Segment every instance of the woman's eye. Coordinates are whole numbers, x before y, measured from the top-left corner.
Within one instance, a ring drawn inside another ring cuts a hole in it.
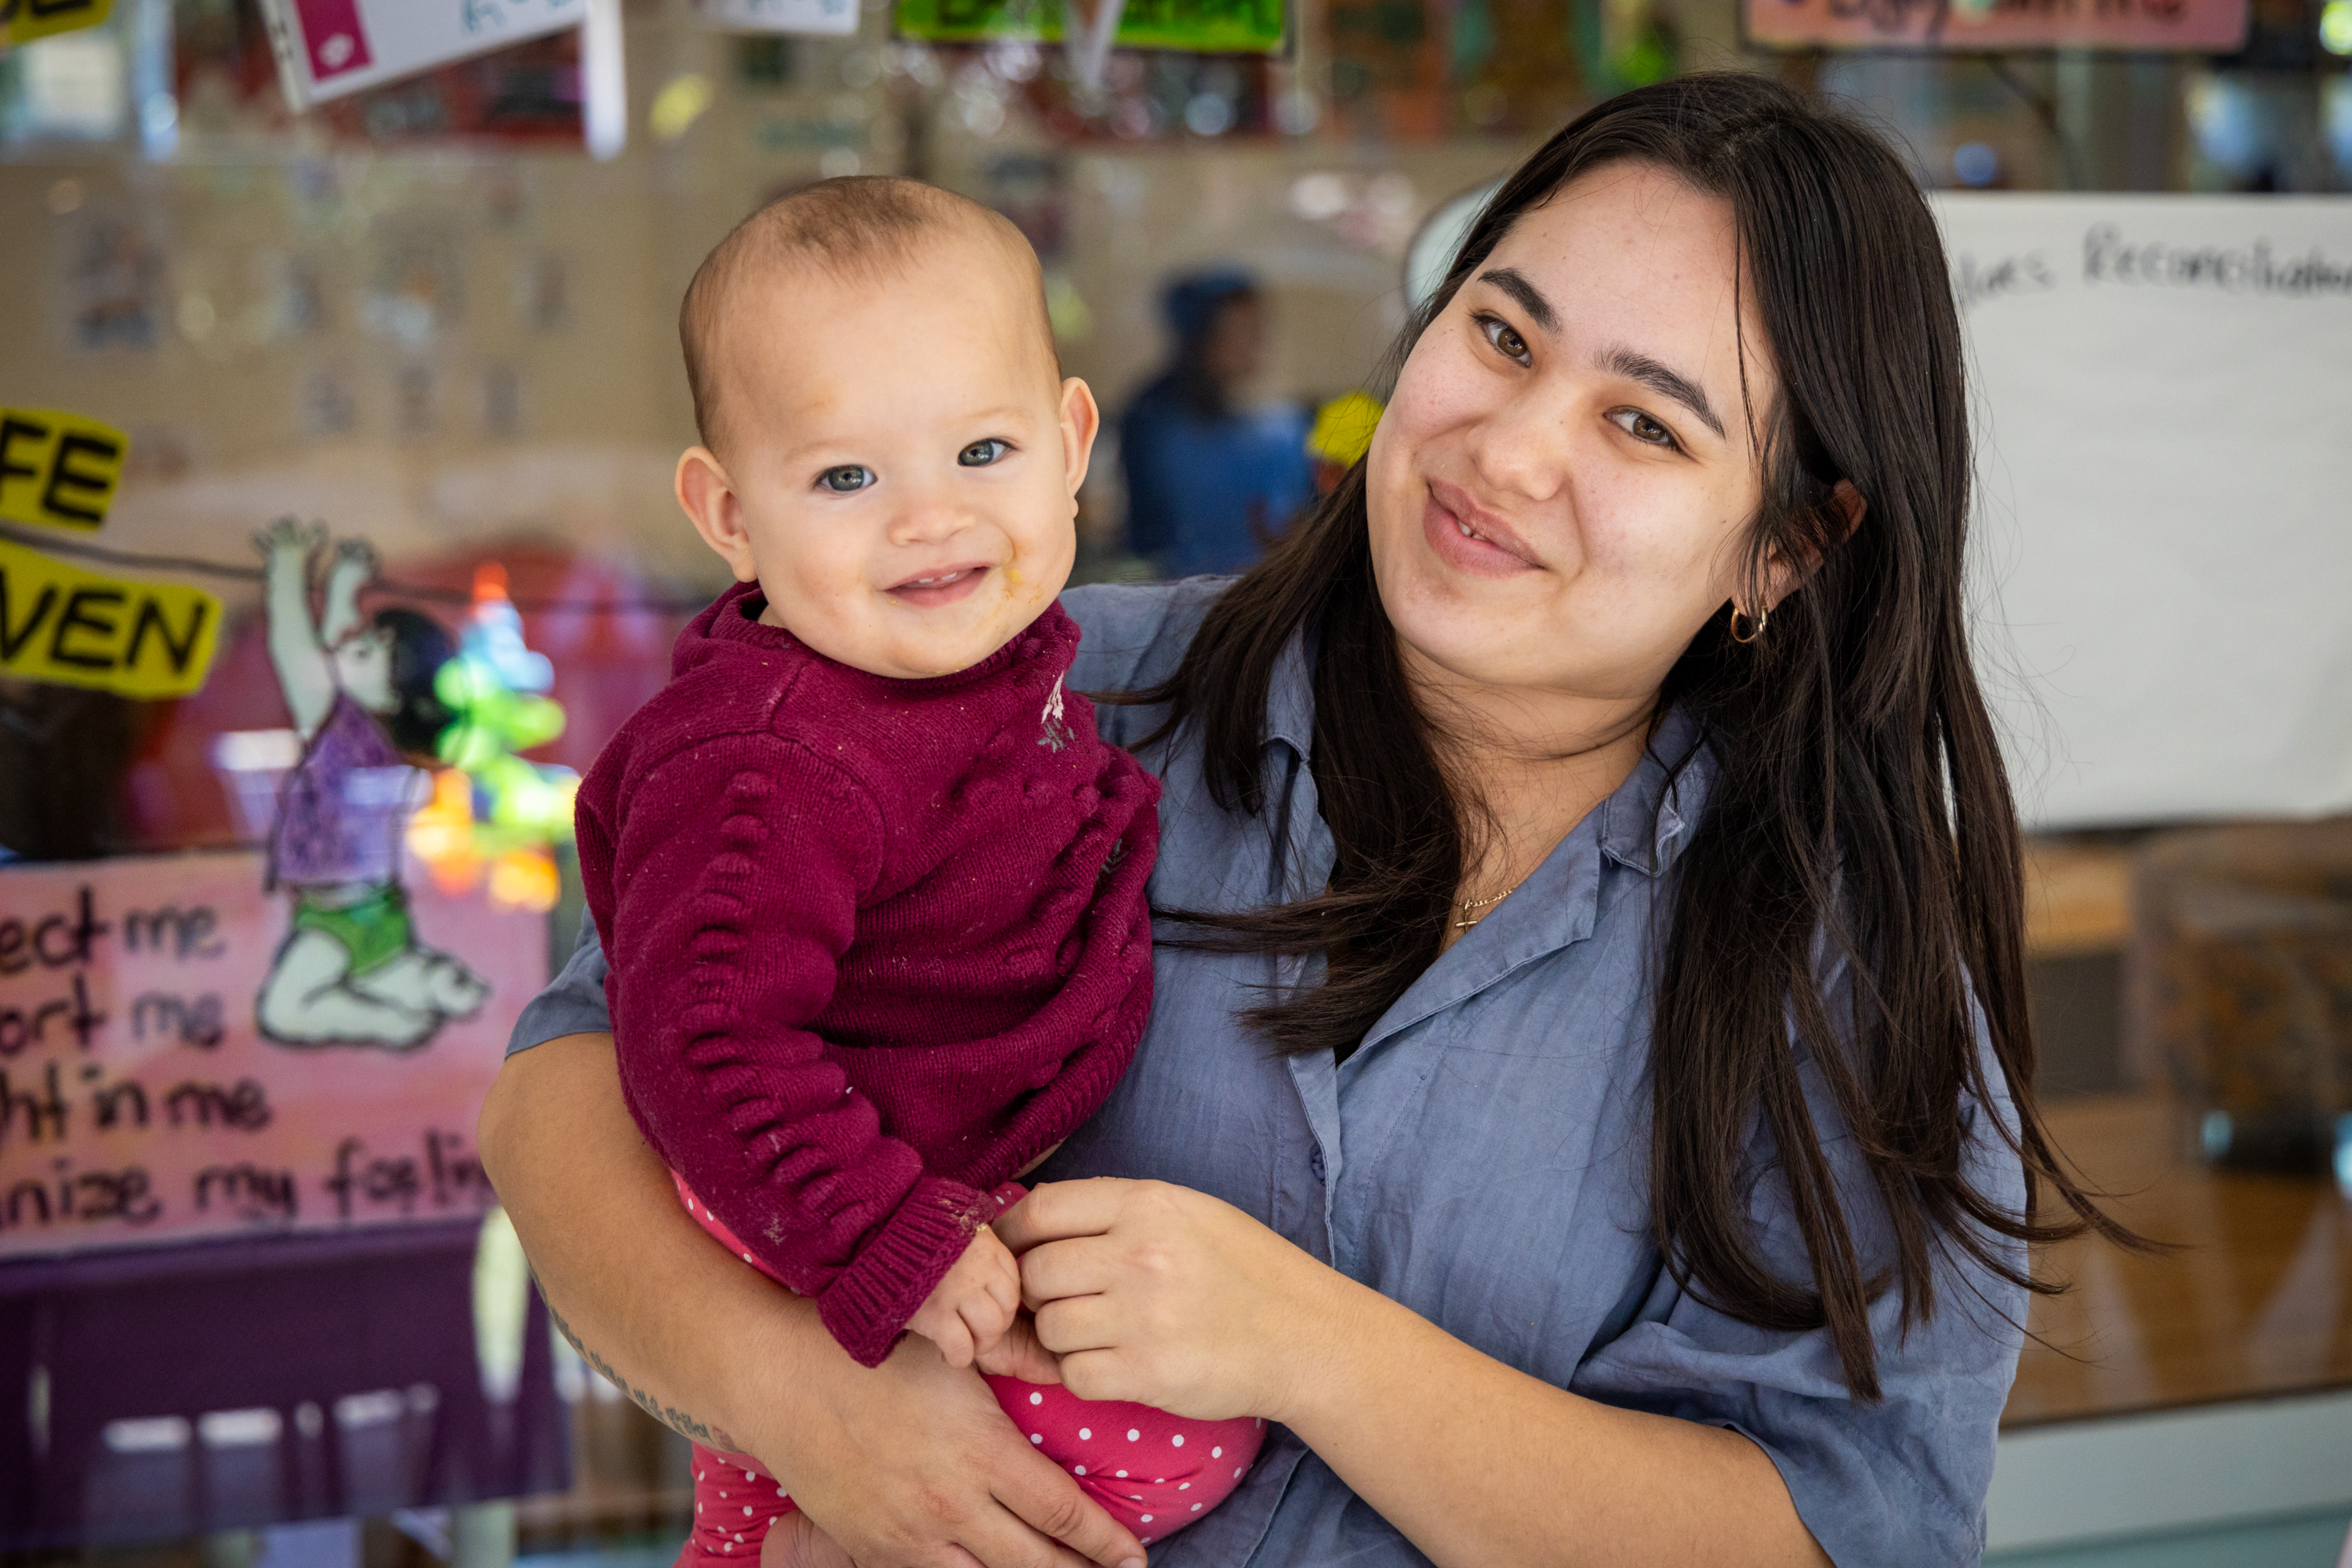
[[[1671,448],[1678,446],[1672,432],[1659,421],[1639,410],[1627,408],[1613,411],[1609,417],[1635,439],[1645,444]]]
[[[869,487],[877,479],[872,470],[861,465],[844,465],[825,470],[820,477],[818,482],[822,487],[836,493],[852,493]]]
[[[969,445],[959,453],[958,460],[961,466],[971,467],[989,466],[999,460],[1009,448],[1009,443],[1000,438],[986,438]]]
[[[1508,324],[1494,317],[1481,317],[1478,321],[1482,331],[1494,347],[1507,357],[1524,363],[1530,355],[1524,339]]]

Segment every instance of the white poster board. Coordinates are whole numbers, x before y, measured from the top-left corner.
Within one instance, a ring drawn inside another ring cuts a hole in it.
[[[739,31],[824,36],[854,36],[857,30],[859,16],[858,0],[700,0],[701,16],[710,25]]]
[[[1953,195],[1936,197],[1962,303],[1978,442],[1974,600],[1980,612],[1980,668],[2000,716],[2026,821],[2049,828],[2222,816],[2314,815],[2352,809],[2352,198]]]
[[[437,68],[454,61],[583,24],[588,0],[260,0],[290,106],[296,110]]]

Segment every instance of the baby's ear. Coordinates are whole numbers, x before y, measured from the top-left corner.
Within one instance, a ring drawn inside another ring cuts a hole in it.
[[[757,578],[757,567],[739,500],[719,458],[707,447],[696,446],[681,455],[674,477],[674,494],[704,542],[728,563],[737,582],[750,582]]]
[[[1067,489],[1075,500],[1088,472],[1092,449],[1100,427],[1100,412],[1087,384],[1079,377],[1067,377],[1061,384],[1059,420],[1065,451]]]

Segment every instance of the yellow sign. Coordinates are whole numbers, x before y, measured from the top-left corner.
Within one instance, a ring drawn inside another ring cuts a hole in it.
[[[88,531],[100,527],[116,491],[130,439],[123,432],[85,416],[61,411],[0,407],[0,520]]]
[[[22,45],[51,35],[98,26],[109,20],[114,0],[0,0],[0,45]]]
[[[64,564],[24,545],[0,539],[0,675],[35,681],[91,687],[140,700],[185,695],[202,687],[215,648],[220,616],[220,603],[208,593],[182,585],[107,578]]]

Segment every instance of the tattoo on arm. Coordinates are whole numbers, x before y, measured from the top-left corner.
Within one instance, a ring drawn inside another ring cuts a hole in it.
[[[665,1405],[650,1393],[630,1384],[614,1366],[586,1344],[551,1304],[548,1309],[551,1321],[587,1364],[608,1380],[647,1413],[670,1428],[708,1447],[732,1452],[740,1448],[723,1429],[716,1428],[675,1407]]]

